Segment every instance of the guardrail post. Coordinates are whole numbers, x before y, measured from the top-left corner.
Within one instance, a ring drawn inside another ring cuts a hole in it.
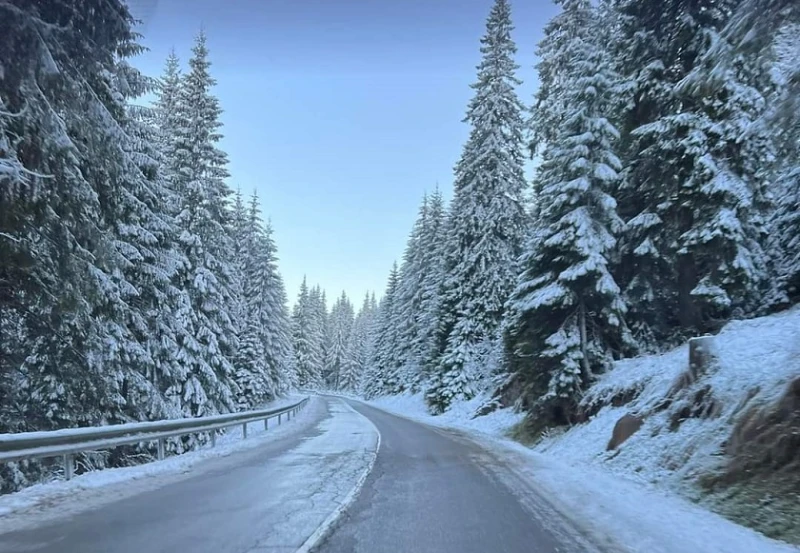
[[[242,427],[243,429],[243,439],[246,439],[247,437],[247,423],[243,423]]]
[[[216,430],[211,430],[210,432],[211,442],[211,446],[214,447],[216,446]]]
[[[165,456],[165,438],[160,438],[158,441],[158,460],[164,460]]]
[[[278,414],[278,425],[282,424],[281,423],[281,414]]]
[[[74,460],[72,454],[65,454],[63,457],[64,468],[65,476],[66,480],[70,480],[74,473]]]
[[[264,421],[264,429],[265,431],[268,430],[268,418],[265,418]]]

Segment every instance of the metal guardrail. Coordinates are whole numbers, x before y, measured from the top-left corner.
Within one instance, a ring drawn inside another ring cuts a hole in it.
[[[66,480],[74,475],[74,455],[82,452],[109,449],[119,446],[145,442],[158,442],[157,456],[160,461],[166,456],[166,439],[196,433],[210,432],[212,448],[216,442],[216,431],[241,424],[243,429],[243,438],[247,438],[247,424],[262,421],[266,430],[270,419],[277,418],[280,426],[282,417],[289,419],[308,403],[308,397],[292,405],[276,409],[266,409],[204,417],[165,420],[159,421],[47,431],[10,434],[0,434],[0,463],[22,460],[63,456]]]

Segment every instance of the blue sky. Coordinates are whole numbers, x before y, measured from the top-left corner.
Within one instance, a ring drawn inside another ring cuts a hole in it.
[[[327,290],[329,299],[344,290],[358,305],[367,289],[381,294],[393,261],[400,258],[423,194],[439,185],[448,200],[451,195],[452,171],[468,133],[467,124],[462,123],[480,57],[479,42],[493,0],[129,0],[135,14],[145,20],[141,30],[149,51],[134,62],[147,74],[160,75],[168,52],[173,46],[184,64],[189,58],[193,37],[201,27],[207,32],[213,74],[219,83],[215,90],[224,110],[222,147],[229,155],[232,187],[240,187],[247,196],[257,189],[266,218],[272,221],[289,298],[293,303],[304,275]],[[557,10],[550,0],[512,0],[522,100],[529,105],[535,88],[535,48],[546,22]]]

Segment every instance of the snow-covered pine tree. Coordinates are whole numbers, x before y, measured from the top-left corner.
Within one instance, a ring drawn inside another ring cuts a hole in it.
[[[306,279],[304,278],[293,313],[293,343],[295,358],[295,369],[297,373],[297,382],[299,387],[314,388],[320,386],[322,381],[321,368],[323,359],[321,326],[319,304],[321,298],[313,290],[309,290]]]
[[[445,274],[440,319],[442,351],[425,398],[434,412],[442,412],[455,399],[473,397],[489,357],[494,350],[505,303],[513,287],[517,274],[517,263],[528,221],[522,201],[525,182],[523,171],[523,109],[514,89],[520,83],[515,74],[517,67],[513,58],[517,49],[511,37],[512,27],[509,0],[496,0],[489,15],[481,46],[482,59],[478,67],[478,76],[465,121],[471,125],[470,135],[455,170],[454,195],[450,210],[447,246],[444,252]]]
[[[328,375],[326,385],[332,389],[340,389],[347,360],[347,349],[354,323],[354,310],[351,302],[344,291],[333,305],[329,319],[331,337],[329,348],[327,352],[325,368]]]
[[[750,106],[749,116],[764,114],[739,128],[741,132],[739,142],[765,149],[765,142],[776,154],[755,156],[757,167],[753,168],[762,182],[771,182],[770,191],[775,200],[776,213],[767,213],[769,227],[768,250],[771,262],[768,289],[760,311],[784,307],[798,298],[798,225],[797,159],[800,141],[800,4],[785,0],[744,0],[738,4],[721,32],[713,35],[710,45],[690,74],[681,84],[683,91],[696,95],[728,94],[731,89],[743,96],[735,81],[741,80],[764,96],[766,106]]]
[[[314,316],[314,338],[317,342],[320,355],[316,373],[320,375],[319,385],[324,386],[328,375],[326,364],[327,353],[330,348],[330,319],[327,304],[327,297],[326,293],[319,285],[315,285],[312,289],[310,295]]]
[[[421,355],[415,348],[419,341],[418,336],[419,331],[418,320],[421,301],[424,270],[422,235],[427,224],[428,198],[426,193],[419,209],[418,217],[410,234],[399,273],[396,303],[397,346],[396,373],[394,378],[399,384],[401,390],[417,388],[421,373]]]
[[[397,376],[397,361],[398,337],[396,321],[397,311],[397,293],[399,281],[399,270],[395,262],[388,278],[386,291],[380,302],[375,320],[372,352],[370,357],[363,388],[363,394],[368,398],[382,395],[395,394],[401,392]]]
[[[159,131],[157,142],[158,148],[166,160],[161,171],[171,184],[175,181],[174,166],[174,161],[177,155],[178,139],[177,129],[179,128],[181,114],[179,100],[182,78],[179,59],[172,48],[165,63],[164,71],[159,81],[156,91],[156,98],[154,106],[154,122]],[[179,203],[172,207],[177,213],[180,208]]]
[[[291,339],[291,325],[284,282],[278,268],[278,251],[273,235],[272,223],[267,221],[259,239],[261,244],[258,248],[260,263],[262,269],[264,322],[261,331],[265,346],[265,374],[271,387],[271,395],[283,394],[296,385],[296,377],[294,373],[293,355]],[[258,217],[257,206],[255,202],[251,212],[251,219]]]
[[[242,252],[243,312],[241,341],[236,366],[236,376],[239,389],[239,405],[243,408],[254,407],[272,399],[289,387],[291,350],[288,345],[290,330],[284,302],[285,295],[282,281],[277,269],[276,247],[272,237],[271,226],[262,227],[258,198],[254,192],[239,240],[245,245]]]
[[[772,301],[779,305],[800,303],[800,162],[800,109],[790,109],[790,105],[797,102],[800,95],[800,6],[794,14],[796,19],[782,26],[774,43],[774,50],[776,58],[776,72],[783,84],[776,95],[774,106],[776,117],[770,118],[774,133],[779,137],[777,173],[776,211],[771,235],[770,250],[773,255],[776,281]]]
[[[280,273],[276,273],[275,278],[279,301],[278,308],[274,322],[271,341],[274,345],[274,354],[276,361],[283,362],[279,380],[279,393],[285,393],[298,387],[298,376],[295,361],[295,355],[293,347],[293,326],[285,284]],[[268,237],[272,240],[272,230],[271,223],[267,223],[266,230]]]
[[[210,66],[205,35],[201,32],[196,38],[189,64],[191,69],[183,78],[179,89],[177,122],[174,130],[175,153],[166,160],[174,187],[181,200],[181,208],[176,220],[181,230],[181,246],[190,263],[190,270],[180,275],[180,286],[188,292],[190,303],[191,330],[182,336],[177,356],[187,368],[187,377],[180,390],[184,414],[188,416],[198,416],[234,410],[237,393],[232,362],[238,348],[235,324],[232,315],[235,307],[234,268],[230,262],[235,249],[230,234],[230,214],[227,205],[232,192],[225,182],[227,157],[218,147],[221,109],[211,90],[215,83],[209,72]]]
[[[127,302],[138,293],[124,270],[148,239],[137,217],[148,209],[136,204],[136,195],[150,186],[136,162],[130,115],[124,103],[141,83],[135,73],[123,61],[137,51],[130,13],[120,2],[86,1],[77,6],[54,0],[28,5],[0,2],[0,29],[2,36],[0,95],[3,131],[0,241],[3,258],[0,274],[0,321],[17,339],[9,358],[16,361],[13,393],[17,420],[8,422],[15,430],[48,429],[123,420],[128,416],[125,385],[135,373],[136,360],[146,360],[147,352],[131,329],[142,322],[140,310]],[[70,11],[70,26],[57,33],[50,32],[64,8]],[[111,218],[121,214],[125,216],[118,222]]]
[[[415,386],[422,386],[430,378],[431,370],[435,365],[439,352],[436,341],[440,322],[438,316],[440,308],[440,293],[442,289],[444,276],[442,258],[446,234],[446,212],[444,200],[438,186],[428,200],[425,222],[420,236],[421,266],[422,272],[419,284],[418,297],[418,306],[415,314],[417,331],[411,344],[411,354],[418,364],[419,372]]]
[[[180,381],[183,369],[175,359],[178,337],[185,329],[178,315],[186,299],[185,294],[174,286],[173,279],[180,270],[185,270],[188,262],[178,249],[177,241],[179,230],[173,216],[177,199],[161,169],[164,160],[159,147],[159,131],[155,126],[158,110],[136,105],[126,107],[127,116],[121,124],[128,139],[123,147],[132,161],[118,177],[125,187],[109,196],[120,202],[113,217],[113,227],[121,257],[125,259],[119,269],[135,289],[127,301],[132,313],[124,322],[143,351],[137,355],[124,355],[129,366],[121,387],[126,420],[156,420],[180,415],[179,404],[165,397],[165,391]],[[155,81],[143,76],[122,57],[118,62],[112,84],[124,99],[130,101],[156,89]],[[133,42],[125,48],[132,54],[138,54],[142,49]]]
[[[770,154],[769,140],[761,133],[741,141],[742,134],[766,107],[762,93],[753,84],[760,79],[751,64],[729,66],[719,87],[691,87],[686,79],[698,66],[737,2],[710,0],[690,3],[680,0],[658,3],[618,0],[614,3],[619,23],[615,40],[617,64],[627,94],[628,106],[620,121],[623,138],[625,172],[616,196],[626,225],[622,238],[618,278],[624,286],[634,330],[646,342],[662,342],[676,333],[712,331],[736,313],[748,314],[758,302],[758,291],[766,275],[766,259],[762,246],[764,238],[764,211],[768,204],[763,177],[757,169]]]
[[[626,308],[619,288],[610,272],[611,259],[622,222],[616,212],[616,203],[609,191],[616,180],[621,165],[614,150],[618,132],[609,121],[610,93],[615,80],[609,57],[597,35],[596,12],[589,0],[556,0],[563,10],[548,24],[546,32],[554,32],[565,40],[553,40],[546,34],[539,52],[542,60],[553,67],[560,67],[561,97],[543,97],[536,107],[542,114],[541,123],[547,134],[552,121],[559,121],[559,129],[550,135],[542,153],[543,161],[536,178],[538,217],[523,256],[524,271],[509,301],[504,333],[509,368],[525,386],[525,400],[538,418],[558,423],[568,422],[582,391],[594,374],[607,368],[615,353],[632,345],[624,320]],[[540,123],[536,113],[534,117],[535,130]]]
[[[346,351],[339,382],[339,389],[348,392],[354,392],[358,391],[362,376],[366,373],[369,356],[371,330],[375,316],[374,299],[370,298],[370,294],[366,294],[359,312],[355,317],[346,347]]]

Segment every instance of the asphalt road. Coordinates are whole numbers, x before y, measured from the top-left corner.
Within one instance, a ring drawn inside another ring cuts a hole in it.
[[[21,527],[12,527],[0,517],[0,550],[4,553],[267,553],[293,553],[343,501],[374,455],[377,436],[372,425],[337,399],[317,399],[297,433],[266,442],[252,450],[206,461],[179,478],[151,479],[98,489],[95,493],[108,496],[90,506],[92,490],[81,490],[70,505],[45,506],[45,520],[36,520],[37,512]],[[381,433],[380,451],[361,492],[313,553],[591,553],[595,551],[524,479],[516,477],[503,461],[462,435],[422,425],[352,401],[351,406],[370,420]]]
[[[322,553],[588,553],[594,549],[527,484],[509,474],[500,459],[494,458],[491,453],[457,434],[419,424],[352,401],[351,406],[371,420],[381,433],[381,446],[375,465],[359,496],[326,540],[315,550]]]
[[[243,553],[294,552],[303,542],[341,502],[365,468],[364,454],[374,455],[375,429],[339,400],[314,400],[296,419],[281,427],[288,432],[292,424],[298,424],[291,434],[271,440],[269,435],[254,449],[202,461],[187,474],[164,477],[161,482],[152,482],[153,478],[144,478],[142,482],[130,481],[96,490],[110,498],[85,510],[78,505],[92,495],[93,490],[81,490],[63,505],[44,508],[50,515],[44,523],[28,524],[38,513],[18,516],[29,527],[8,531],[10,524],[0,517],[0,551],[4,553],[152,553]],[[142,483],[149,489],[135,493]]]

